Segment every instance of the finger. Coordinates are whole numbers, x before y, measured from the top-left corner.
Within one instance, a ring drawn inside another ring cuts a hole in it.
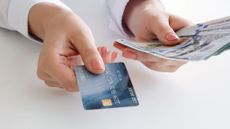
[[[75,75],[72,69],[66,66],[61,64],[56,64],[58,65],[54,65],[52,69],[52,74],[56,79],[65,89],[66,90],[70,92],[72,92],[77,91],[77,87],[78,88],[76,84],[76,80]]]
[[[122,51],[127,48],[127,47],[117,42],[114,42],[113,46]]]
[[[56,81],[68,91],[72,92],[77,90],[77,88],[75,76],[74,72],[71,68],[71,66],[67,63],[70,63],[68,59],[64,56],[60,55],[56,55],[56,53],[52,53],[49,55],[50,61],[48,65],[49,65],[49,69],[46,70],[53,79],[54,80]]]
[[[105,69],[103,61],[96,47],[94,39],[92,33],[88,27],[83,23],[82,22],[80,26],[82,26],[84,27],[81,27],[81,31],[72,32],[74,33],[71,37],[71,42],[74,46],[79,52],[81,56],[84,63],[88,70],[94,73],[100,73],[104,72]]]
[[[116,59],[117,53],[116,52],[108,51],[105,59],[106,59],[106,63],[105,61],[106,64],[111,63]]]
[[[163,16],[157,16],[159,17],[155,17],[155,21],[153,23],[152,21],[151,28],[153,33],[156,34],[157,37],[163,44],[168,45],[174,45],[179,43],[180,41],[180,39],[174,31],[169,24],[169,17]]]
[[[101,51],[102,49],[102,57],[105,64],[110,63],[110,56],[111,56],[109,52],[106,47],[102,47]]]
[[[122,53],[122,55],[123,57],[131,59],[136,60],[147,62],[164,62],[167,60],[159,57],[154,56],[150,54],[138,51],[128,48],[126,49],[124,49]]]
[[[56,87],[63,88],[59,83],[55,81],[46,80],[44,81],[46,85],[52,87]]]
[[[186,61],[179,61],[167,59],[164,59],[160,61],[155,61],[155,64],[163,67],[168,67],[181,66],[187,63]]]
[[[111,59],[112,57],[111,62],[114,62],[116,59],[118,55],[118,53],[116,52],[112,52],[112,54]]]
[[[37,72],[37,77],[42,80],[52,80],[52,77],[42,70],[40,69],[42,68],[38,67]]]
[[[124,50],[122,55],[126,58],[127,58],[140,61],[143,62],[153,62],[153,64],[164,67],[179,66],[181,66],[187,63],[186,61],[178,61],[161,58],[147,53],[140,52],[132,49],[126,49]]]
[[[105,64],[106,60],[105,62],[106,59],[108,54],[108,51],[106,47],[102,47],[101,50],[101,54]]]
[[[179,67],[186,64],[188,62],[184,61],[177,61],[171,60],[167,60],[168,62],[169,63],[165,62],[165,66],[172,67],[179,66]]]
[[[74,67],[81,65],[83,65],[83,62],[80,56],[78,55],[79,56],[75,56],[67,57],[68,61],[69,60],[71,68],[74,69]]]
[[[117,52],[108,51],[106,47],[101,47],[101,53],[103,60],[105,64],[111,63],[115,60],[117,56]]]
[[[152,70],[158,71],[161,72],[174,72],[181,66],[173,66],[175,65],[169,66],[163,66],[159,65],[155,62],[142,62],[145,66]]]
[[[99,47],[97,48],[100,55],[102,56],[102,47]]]

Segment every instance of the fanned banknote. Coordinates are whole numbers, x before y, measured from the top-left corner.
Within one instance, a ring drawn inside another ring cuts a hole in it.
[[[212,56],[217,55],[229,49],[230,49],[230,17],[227,17],[223,18],[207,22],[194,25],[195,26],[187,27],[182,29],[177,32],[178,36],[183,40],[180,44],[173,46],[164,46],[160,41],[156,40],[155,40],[151,42],[137,42],[129,40],[124,39],[120,39],[116,40],[117,42],[121,44],[139,51],[151,54],[159,57],[168,59],[177,60],[194,61],[205,60],[211,57]]]

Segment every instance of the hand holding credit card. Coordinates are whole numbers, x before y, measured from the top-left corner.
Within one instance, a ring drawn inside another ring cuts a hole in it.
[[[80,93],[82,98],[83,105],[86,110],[100,109],[111,108],[123,107],[134,106],[138,106],[139,104],[137,97],[130,79],[126,68],[124,64],[125,63],[111,63],[113,64],[108,64],[104,67],[106,68],[104,73],[99,75],[94,74],[88,71],[84,66],[80,66],[75,68],[75,72],[77,77],[77,81],[80,89]]]

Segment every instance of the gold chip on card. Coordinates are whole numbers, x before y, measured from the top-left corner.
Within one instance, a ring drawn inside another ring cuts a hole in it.
[[[101,101],[103,106],[106,107],[114,105],[112,104],[112,100],[110,99],[104,99]]]

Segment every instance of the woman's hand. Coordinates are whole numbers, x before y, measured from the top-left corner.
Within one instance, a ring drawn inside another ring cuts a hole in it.
[[[38,77],[45,82],[48,86],[64,88],[68,91],[76,91],[78,88],[76,84],[76,77],[73,68],[74,65],[83,61],[88,70],[94,73],[99,74],[104,72],[104,60],[106,64],[107,63],[115,59],[117,55],[112,52],[103,51],[103,54],[102,52],[105,48],[101,48],[97,49],[93,36],[89,28],[80,17],[75,14],[69,10],[54,4],[46,3],[40,3],[32,7],[29,14],[29,21],[30,33],[43,41],[43,46],[39,57],[37,73]],[[77,63],[74,57],[78,57],[80,55],[81,59]],[[101,57],[100,52],[102,55]]]
[[[141,62],[142,63],[147,67],[152,70],[158,71],[161,72],[174,72],[183,65],[187,63],[186,62],[178,61],[169,60],[154,56],[150,54],[145,53],[137,51],[122,45],[118,43],[114,43],[114,46],[123,52],[123,54],[122,52],[123,57],[130,59],[136,60]]]
[[[159,0],[130,0],[126,8],[125,13],[123,19],[124,26],[133,34],[133,38],[138,41],[150,41],[154,39],[158,39],[165,45],[174,45],[180,43],[180,39],[175,32],[183,27],[191,25],[192,23],[180,17],[167,13]],[[136,51],[119,44],[115,43],[114,46],[118,48],[118,49],[122,51],[124,57],[131,59],[137,60],[141,62],[150,69],[165,72],[172,72],[177,70],[181,66],[187,62],[181,62],[163,59],[158,57],[152,56],[152,55]]]

